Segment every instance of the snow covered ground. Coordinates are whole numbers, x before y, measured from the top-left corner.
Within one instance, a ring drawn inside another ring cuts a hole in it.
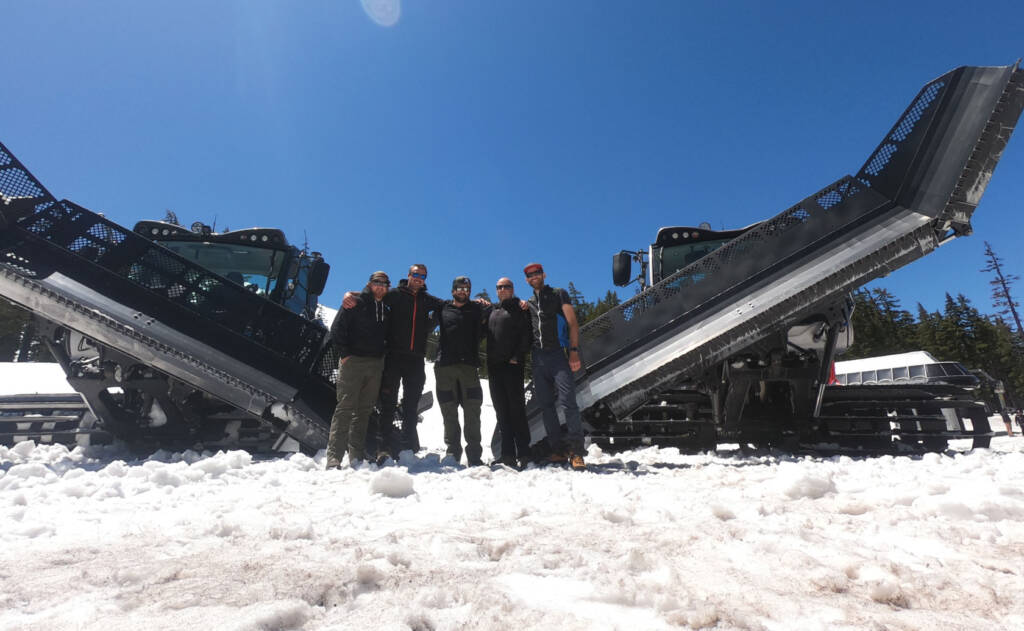
[[[995,438],[992,449],[967,452],[968,445],[925,457],[829,458],[729,454],[685,456],[672,449],[648,449],[610,456],[592,448],[585,474],[559,469],[511,470],[441,466],[441,422],[436,407],[426,415],[420,433],[428,450],[393,467],[323,472],[323,456],[256,459],[245,453],[159,453],[140,461],[114,447],[81,449],[23,444],[0,452],[0,629],[374,629],[554,628],[563,629],[1024,629],[1024,441],[1019,436]],[[40,390],[57,387],[35,374]],[[493,410],[485,406],[485,424],[493,426]]]

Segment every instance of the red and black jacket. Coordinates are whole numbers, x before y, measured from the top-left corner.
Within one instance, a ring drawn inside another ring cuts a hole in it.
[[[415,294],[405,287],[392,288],[386,295],[383,302],[391,308],[388,338],[388,353],[413,354],[424,357],[427,334],[437,325],[433,313],[443,308],[444,301],[421,290]]]

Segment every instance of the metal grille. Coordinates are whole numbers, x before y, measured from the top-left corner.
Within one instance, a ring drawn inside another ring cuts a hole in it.
[[[338,362],[339,358],[333,344],[327,344],[324,349],[317,363],[316,373],[321,377],[332,384],[336,383],[338,372]]]
[[[0,170],[0,202],[6,202],[13,199],[26,198],[34,198],[42,196],[44,191],[31,180],[24,171],[11,165],[13,158],[3,150],[0,145],[0,162],[3,166]]]
[[[740,236],[715,251],[671,275],[584,326],[581,330],[582,341],[589,345],[610,334],[621,340],[638,339],[658,325],[653,321],[646,331],[627,332],[623,324],[636,320],[648,311],[668,302],[684,290],[689,293],[702,284],[719,287],[722,292],[729,286],[720,282],[723,269],[733,268],[745,260],[761,258],[759,254],[786,237],[790,231],[811,221],[820,213],[837,209],[844,201],[852,199],[871,186],[867,176],[875,176],[883,172],[892,159],[903,147],[920,120],[937,101],[947,83],[941,79],[924,87],[863,168],[857,179],[846,177]],[[699,300],[712,297],[696,292],[692,301],[677,306],[679,316]],[[587,361],[600,361],[604,357],[589,357]],[[785,251],[784,248],[772,247],[772,251]]]
[[[731,241],[690,265],[678,271],[583,326],[580,335],[584,344],[592,343],[616,328],[616,321],[631,322],[650,310],[669,301],[685,290],[689,292],[694,286],[716,279],[723,269],[729,268],[763,250],[768,242],[784,239],[790,230],[807,222],[817,213],[822,213],[859,194],[864,190],[850,178],[845,178]]]
[[[947,82],[939,80],[932,83],[923,88],[914,102],[869,159],[861,171],[861,176],[878,176],[885,170],[891,159],[900,149],[900,145],[907,140],[924,114],[936,101]]]
[[[107,220],[99,215],[65,200],[57,202],[1,144],[0,153],[6,165],[0,169],[0,200],[30,198],[36,211],[19,219],[18,224],[31,235],[127,281],[146,292],[145,310],[160,310],[159,301],[165,300],[186,308],[203,319],[195,321],[195,328],[208,334],[209,324],[215,323],[256,342],[280,356],[310,366],[327,333],[322,325],[307,320],[265,299],[146,239]],[[59,255],[56,250],[52,256],[38,246],[25,242],[6,248],[3,261],[18,272],[38,268],[44,261],[31,259],[49,259]],[[104,294],[129,291],[124,285],[95,287]],[[66,275],[77,277],[79,269],[61,269]],[[140,296],[132,293],[137,303]]]

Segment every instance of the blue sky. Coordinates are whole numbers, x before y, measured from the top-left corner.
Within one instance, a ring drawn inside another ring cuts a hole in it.
[[[414,261],[429,265],[431,291],[447,297],[452,277],[469,274],[478,290],[509,274],[523,294],[522,266],[541,260],[553,285],[573,283],[591,300],[611,289],[610,259],[614,251],[647,247],[659,226],[710,224],[731,229],[767,218],[860,167],[925,82],[959,65],[1009,65],[1024,53],[1024,2],[845,3],[793,2],[405,1],[393,26],[375,23],[357,0],[107,1],[0,0],[5,49],[0,138],[56,196],[69,198],[127,226],[173,209],[185,224],[200,220],[235,229],[257,225],[283,228],[292,241],[322,251],[333,269],[322,303],[335,306],[344,290],[361,287],[376,268],[400,277]],[[991,312],[982,241],[989,240],[1012,273],[1024,275],[1022,189],[1024,178],[1024,132],[1017,131],[974,217],[975,235],[955,242],[880,281],[913,310],[916,302],[938,310],[945,292],[964,292],[982,311]]]

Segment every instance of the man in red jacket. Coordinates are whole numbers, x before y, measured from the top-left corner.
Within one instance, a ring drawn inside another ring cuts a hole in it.
[[[408,449],[418,453],[420,447],[417,429],[417,407],[425,383],[424,360],[427,334],[437,325],[432,314],[444,307],[444,301],[426,292],[427,266],[419,262],[409,268],[407,285],[390,289],[384,298],[384,303],[391,310],[385,362],[380,391],[381,406],[379,426],[381,438],[378,449],[385,449],[396,459],[399,452]],[[402,425],[400,433],[393,431],[392,420],[398,404],[399,384],[402,388]],[[356,304],[353,296],[346,294],[342,308],[349,309]],[[378,461],[385,455],[380,452]]]

